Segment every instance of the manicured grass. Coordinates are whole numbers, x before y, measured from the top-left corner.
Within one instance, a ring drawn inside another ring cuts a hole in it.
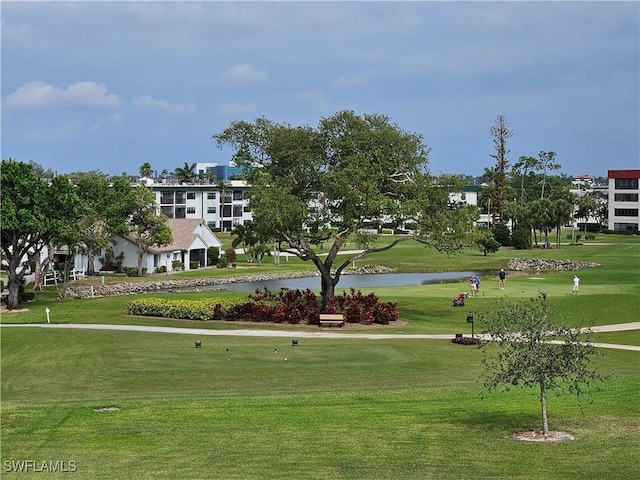
[[[572,398],[549,398],[551,428],[569,430],[578,440],[558,445],[523,444],[508,438],[511,433],[540,427],[535,392],[519,391],[481,396],[479,350],[445,341],[343,340],[302,339],[297,348],[282,339],[206,337],[200,350],[193,348],[193,337],[168,334],[37,330],[27,328],[2,330],[3,373],[2,460],[41,459],[76,461],[78,478],[454,478],[530,478],[534,471],[537,478],[636,478],[639,470],[634,458],[640,443],[637,438],[640,370],[633,352],[608,351],[594,360],[600,372],[616,375],[602,384],[602,391],[591,391],[582,415]],[[94,411],[108,406],[121,410],[107,414]],[[42,478],[36,473],[19,478]]]
[[[521,443],[508,437],[514,432],[541,428],[536,391],[518,390],[485,395],[481,383],[480,350],[442,340],[392,339],[388,340],[300,338],[297,348],[286,338],[223,337],[134,332],[62,330],[11,327],[1,329],[0,343],[2,364],[1,467],[7,478],[60,478],[60,473],[8,473],[6,461],[74,461],[78,470],[65,475],[85,479],[137,478],[295,479],[531,479],[637,479],[640,475],[637,453],[640,449],[640,364],[637,352],[602,349],[593,362],[599,372],[609,376],[598,391],[590,388],[581,414],[572,397],[549,397],[550,429],[573,432],[577,440],[556,444]],[[374,289],[382,301],[395,301],[407,326],[375,329],[366,332],[441,333],[470,333],[465,315],[491,311],[498,297],[527,298],[545,290],[554,315],[576,326],[602,325],[640,320],[640,243],[636,237],[598,236],[597,241],[560,250],[502,251],[488,258],[472,250],[450,259],[411,241],[361,263],[382,263],[406,271],[462,270],[495,271],[514,256],[597,261],[601,267],[582,270],[580,295],[570,296],[572,271],[508,278],[506,291],[499,291],[496,279],[484,274],[480,297],[468,299],[466,308],[451,308],[451,298],[468,285],[460,283]],[[247,324],[194,322],[126,317],[126,303],[136,296],[59,301],[50,289],[28,305],[29,312],[2,315],[2,323],[44,323],[44,308],[50,308],[52,322],[158,325],[218,329],[247,328]],[[640,331],[599,333],[597,341],[638,345]],[[247,295],[235,292],[173,293],[180,298]],[[234,271],[203,270],[198,273],[238,274]],[[118,412],[95,412],[101,407],[118,407]],[[289,330],[294,338],[296,327],[263,327]],[[202,339],[202,348],[194,348],[194,339]]]

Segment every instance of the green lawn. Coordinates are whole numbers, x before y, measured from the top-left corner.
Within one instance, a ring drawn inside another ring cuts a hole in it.
[[[160,479],[478,479],[639,479],[640,359],[637,352],[603,349],[593,362],[599,372],[609,376],[599,390],[589,387],[581,413],[573,397],[549,397],[550,429],[571,431],[577,439],[553,445],[511,440],[512,432],[541,428],[536,392],[519,389],[487,395],[481,384],[480,351],[443,340],[301,339],[297,348],[286,338],[181,335],[137,332],[58,330],[23,327],[0,329],[2,367],[0,448],[3,478]],[[407,326],[372,330],[378,332],[429,333],[470,333],[466,313],[491,311],[500,295],[527,299],[541,290],[548,293],[553,314],[573,325],[601,325],[640,320],[640,241],[633,237],[601,236],[594,242],[559,250],[516,252],[507,249],[487,258],[472,250],[449,259],[409,242],[387,252],[377,262],[407,271],[419,263],[427,272],[436,269],[494,271],[514,255],[595,261],[602,266],[581,271],[580,295],[570,296],[572,272],[508,278],[504,293],[497,288],[497,280],[484,275],[480,298],[470,298],[466,309],[451,308],[451,298],[467,284],[461,283],[375,289],[382,300],[395,301]],[[125,305],[134,296],[59,301],[51,288],[28,306],[29,312],[2,315],[2,323],[44,323],[44,308],[50,308],[53,322],[159,325],[215,329],[243,328],[247,325],[127,318]],[[75,473],[31,471],[19,473],[9,471],[23,461],[74,462]],[[640,345],[639,331],[597,334],[600,342]],[[205,295],[239,295],[234,292],[210,292]],[[190,298],[204,293],[171,294]],[[117,407],[117,411],[97,412],[104,407]],[[194,348],[194,339],[202,339],[202,348]]]

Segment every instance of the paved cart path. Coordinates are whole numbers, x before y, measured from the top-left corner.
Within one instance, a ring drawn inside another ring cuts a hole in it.
[[[284,338],[316,338],[382,340],[387,339],[451,339],[454,334],[395,334],[373,333],[349,333],[321,331],[291,331],[248,329],[214,330],[208,329],[153,326],[102,324],[53,324],[1,324],[0,328],[16,327],[65,329],[108,330],[146,332],[193,335],[198,336],[238,336]],[[594,332],[612,332],[619,331],[640,330],[640,321],[618,324],[591,327]],[[596,347],[636,351],[640,351],[640,346],[600,343],[593,343]]]

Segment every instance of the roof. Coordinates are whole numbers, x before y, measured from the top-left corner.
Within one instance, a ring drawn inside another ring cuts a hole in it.
[[[193,248],[195,244],[201,244],[195,248],[201,248],[209,246],[206,237],[199,234],[202,228],[209,229],[203,219],[167,219],[167,226],[172,230],[173,241],[171,244],[163,246],[155,246],[148,249],[149,253],[158,253],[176,251],[187,251]],[[134,235],[127,235],[126,240],[135,243]],[[216,237],[212,232],[209,236]]]
[[[619,179],[626,178],[640,178],[640,170],[632,169],[627,170],[608,170],[608,178],[615,178]]]
[[[171,229],[173,237],[173,242],[168,245],[160,247],[153,247],[148,250],[151,252],[161,252],[182,250],[183,251],[189,250],[194,241],[201,237],[197,233],[198,226],[204,224],[204,219],[179,219],[171,218],[167,220],[167,226]]]

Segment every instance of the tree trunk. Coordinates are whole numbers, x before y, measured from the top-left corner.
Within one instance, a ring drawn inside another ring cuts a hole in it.
[[[143,276],[143,261],[144,249],[143,247],[140,243],[138,246],[137,271],[137,273],[139,277]]]
[[[19,274],[13,270],[14,274],[10,269],[8,275],[8,285],[7,308],[10,309],[15,309],[19,308],[19,291],[23,276],[22,274]]]
[[[335,296],[335,282],[331,275],[330,269],[324,268],[320,269],[321,277],[321,304],[320,311],[324,311],[327,306],[328,302],[328,298]]]
[[[33,290],[36,291],[36,290],[41,291],[43,290],[43,285],[44,281],[45,271],[50,262],[50,258],[48,256],[43,263],[38,253],[34,257],[35,265],[33,275],[34,273],[34,281]]]
[[[87,270],[86,275],[90,276],[95,274],[95,264],[94,266],[95,255],[94,251],[90,248],[87,253],[88,264],[87,265]]]
[[[543,380],[540,383],[540,399],[541,405],[542,425],[543,433],[546,437],[549,434],[548,423],[546,404],[546,388]]]
[[[70,274],[69,269],[69,254],[64,261],[64,268],[62,274],[63,280],[62,287],[62,291],[60,291],[57,281],[55,283],[59,298],[63,300],[67,298],[67,289],[69,281]]]

